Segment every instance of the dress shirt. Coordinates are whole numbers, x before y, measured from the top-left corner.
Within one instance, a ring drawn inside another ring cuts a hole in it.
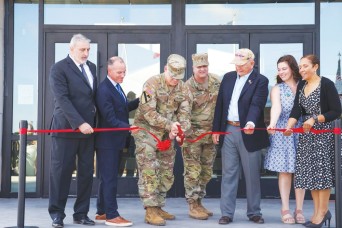
[[[227,120],[232,121],[239,121],[238,105],[238,101],[242,90],[251,72],[246,75],[241,77],[238,75],[235,83],[234,88],[232,95],[232,96],[228,110],[228,113]]]
[[[93,85],[94,81],[93,76],[88,65],[87,64],[83,64],[83,67],[87,76],[89,83],[92,89],[93,89]],[[74,62],[81,72],[82,72],[82,70],[80,66],[81,63],[77,63],[73,57],[69,55],[69,56]]]
[[[117,87],[117,84],[119,84],[114,81],[107,75],[107,77],[117,90],[122,96],[125,101],[126,101],[126,98],[124,93],[122,89],[121,88],[121,92]]]

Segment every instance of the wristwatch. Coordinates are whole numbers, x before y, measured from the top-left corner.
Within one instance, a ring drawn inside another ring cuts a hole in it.
[[[314,114],[313,113],[312,117],[316,123],[317,121],[318,123],[318,116]]]

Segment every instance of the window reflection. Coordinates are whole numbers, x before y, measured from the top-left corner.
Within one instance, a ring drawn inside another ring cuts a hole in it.
[[[260,44],[260,58],[259,69],[260,73],[266,76],[269,80],[269,90],[276,84],[277,66],[277,61],[281,56],[289,54],[294,56],[298,63],[300,59],[303,55],[303,43],[275,43],[271,44]],[[271,106],[269,98],[266,106],[269,107]]]
[[[131,44],[120,43],[118,46],[118,55],[123,58],[126,64],[126,75],[124,80],[122,84],[122,87],[126,94],[131,98],[140,97],[142,90],[143,85],[148,78],[155,75],[160,73],[160,44]]]
[[[36,184],[37,162],[37,140],[32,140],[34,141],[29,141],[27,142],[26,151],[26,192],[36,192]],[[11,192],[18,192],[19,172],[19,153],[20,145],[19,141],[12,141],[11,152]]]
[[[133,136],[129,136],[129,138],[127,140],[126,148],[123,149],[120,154],[119,170],[118,175],[120,177],[138,177],[136,160],[135,159],[135,148],[136,148]]]
[[[69,53],[69,43],[55,43],[55,62],[57,62],[65,58]],[[90,43],[90,50],[88,60],[97,65],[98,43]]]
[[[33,3],[24,4],[14,3],[14,51],[13,74],[13,112],[12,133],[18,132],[20,120],[26,120],[31,121],[34,127],[37,128],[38,96],[38,21],[38,4],[31,4]]]
[[[276,84],[277,66],[277,62],[280,57],[287,54],[293,55],[298,63],[303,54],[303,43],[276,43],[274,44],[260,44],[260,53],[259,60],[260,58],[259,69],[260,73],[266,76],[269,80],[269,94],[272,87]],[[269,149],[262,149],[262,165],[261,176],[264,178],[270,177],[275,179],[278,173],[264,169],[264,158],[268,150]],[[265,120],[266,126],[268,126],[270,121],[270,111],[271,103],[269,95],[268,97],[266,107],[264,110]]]
[[[106,4],[102,4],[97,1],[87,1],[88,4],[82,4],[82,1],[76,2],[80,4],[54,4],[56,1],[45,1],[44,8],[44,24],[51,24],[76,25],[171,25],[171,4],[167,1],[116,1],[106,1]],[[60,17],[61,13],[63,13],[63,17]],[[76,15],[84,15],[82,16],[74,16]]]
[[[336,82],[338,69],[338,61],[340,57],[338,53],[342,53],[342,44],[341,40],[342,34],[342,30],[337,28],[342,28],[342,2],[321,1],[320,22],[321,23],[320,30],[320,69],[319,67],[320,74],[330,79],[334,82]],[[341,94],[341,88],[339,85],[338,89]],[[337,83],[341,85],[341,81]]]
[[[229,63],[233,60],[235,51],[239,48],[239,44],[197,44],[196,49],[197,49],[197,53],[208,53],[208,60],[210,64],[209,67],[209,71],[210,73],[214,73],[220,76],[222,78],[225,73],[236,70],[234,64]],[[189,73],[192,74],[192,72]]]
[[[128,102],[140,96],[142,89],[143,85],[147,79],[154,75],[160,74],[160,44],[131,44],[119,43],[118,46],[118,55],[123,58],[126,64],[126,75],[124,80],[121,85],[127,96]],[[124,177],[137,177],[137,170],[135,158],[135,145],[134,138],[131,136],[127,139],[126,146],[123,150],[120,155],[119,176]],[[129,113],[129,121],[132,125],[134,117],[135,110]]]
[[[291,3],[281,3],[281,1],[267,1],[267,3],[262,3],[265,1],[257,1],[253,4],[249,1],[206,1],[211,3],[209,4],[188,4],[191,3],[197,3],[197,1],[190,1],[188,0],[186,6],[186,25],[278,25],[311,24],[315,24],[314,16],[315,11],[314,9],[315,5],[314,0],[308,1],[291,1]]]
[[[230,63],[233,60],[236,50],[239,49],[239,44],[196,44],[196,53],[208,53],[209,69],[209,73],[217,74],[221,79],[225,73],[235,70],[235,65]],[[222,169],[221,152],[218,146],[217,149],[218,152],[215,160],[213,166],[213,171],[212,178],[217,178],[222,176]],[[188,73],[189,75],[193,74],[191,68]]]

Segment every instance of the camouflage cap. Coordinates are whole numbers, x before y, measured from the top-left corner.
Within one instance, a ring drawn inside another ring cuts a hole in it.
[[[198,66],[207,66],[209,65],[208,58],[208,54],[206,53],[200,53],[198,54],[193,54],[192,56],[193,66],[197,67]]]
[[[168,57],[167,62],[167,67],[168,71],[170,74],[170,76],[176,79],[183,79],[184,77],[186,64],[186,60],[181,56],[177,54],[172,54]]]
[[[240,49],[238,49],[235,53],[235,57],[231,63],[237,65],[241,66],[242,65],[246,64],[250,59],[253,59],[253,61],[255,57],[253,52],[250,49],[244,48]]]

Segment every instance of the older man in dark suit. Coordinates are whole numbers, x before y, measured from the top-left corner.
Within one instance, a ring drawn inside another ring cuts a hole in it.
[[[95,122],[96,109],[95,106],[95,90],[97,86],[96,75],[96,66],[88,60],[90,45],[90,40],[81,34],[75,34],[70,41],[70,53],[66,58],[58,62],[52,66],[49,79],[54,99],[54,108],[51,129],[68,129],[81,130],[77,133],[53,133],[52,138],[49,197],[49,206],[48,210],[53,221],[52,227],[64,227],[63,219],[65,218],[65,208],[72,176],[74,170],[77,156],[77,196],[74,207],[73,219],[76,224],[93,225],[95,224],[87,215],[89,208],[93,177],[94,147],[94,136],[92,135]]]
[[[241,166],[243,170],[246,182],[247,204],[247,215],[250,221],[257,223],[265,223],[261,213],[260,204],[261,199],[260,186],[261,149],[269,146],[269,139],[266,131],[254,131],[255,128],[265,128],[264,117],[264,108],[267,100],[268,92],[268,79],[254,70],[254,55],[252,51],[248,49],[239,49],[235,54],[233,62],[236,67],[236,71],[230,72],[223,76],[217,100],[213,124],[213,131],[221,131],[232,132],[232,134],[220,137],[217,133],[213,135],[214,144],[221,144],[222,162],[222,166],[221,201],[220,206],[222,216],[219,221],[219,224],[227,224],[233,221],[236,203],[236,199]],[[239,130],[244,127],[244,131]]]
[[[117,181],[119,165],[119,157],[121,150],[125,147],[126,140],[129,135],[129,131],[114,131],[110,132],[101,132],[96,135],[95,144],[101,180],[101,186],[99,189],[99,197],[103,197],[100,201],[103,205],[98,205],[96,221],[105,221],[105,225],[120,226],[131,226],[132,222],[127,220],[120,216],[116,199],[117,187]],[[104,128],[129,128],[130,126],[128,121],[129,117],[129,111],[136,109],[139,103],[139,98],[127,103],[126,97],[120,85],[122,83],[126,73],[126,66],[122,58],[115,56],[108,60],[108,75],[100,84],[96,96],[96,102],[99,114],[99,127]]]

